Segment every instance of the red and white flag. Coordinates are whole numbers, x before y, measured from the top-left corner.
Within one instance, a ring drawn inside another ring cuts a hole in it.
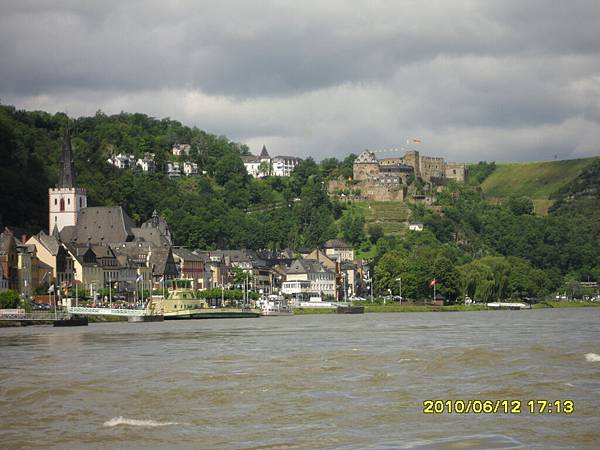
[[[430,283],[430,287],[432,287],[436,285],[437,283],[436,279],[434,278]]]

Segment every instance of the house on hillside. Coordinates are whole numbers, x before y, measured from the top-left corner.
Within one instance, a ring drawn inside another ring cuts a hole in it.
[[[409,230],[411,231],[415,231],[419,232],[423,231],[424,227],[424,224],[420,222],[411,222],[409,225]]]
[[[138,159],[136,163],[136,166],[140,168],[142,172],[151,173],[155,171],[155,154],[151,153],[145,153],[143,158]]]
[[[188,176],[197,175],[198,173],[198,167],[197,163],[187,161],[183,163],[183,169],[182,171],[183,175]]]
[[[288,156],[283,156],[279,155],[274,157],[271,161],[271,171],[273,176],[289,177],[302,160],[300,158]]]
[[[340,262],[345,261],[354,261],[354,251],[352,245],[349,244],[341,240],[336,239],[332,239],[325,242],[324,247],[326,255],[330,258],[334,260],[339,259]]]
[[[127,169],[135,167],[136,161],[134,155],[130,154],[124,154],[120,153],[107,159],[108,163],[119,169]]]
[[[175,144],[172,148],[172,154],[175,156],[188,156],[190,152],[191,148],[191,144]]]
[[[172,178],[175,177],[179,177],[181,174],[181,168],[179,162],[169,162],[165,164],[165,172],[168,176]]]

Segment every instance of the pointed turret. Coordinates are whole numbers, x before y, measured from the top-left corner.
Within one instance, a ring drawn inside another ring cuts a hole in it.
[[[60,161],[60,169],[57,187],[60,188],[74,188],[76,184],[76,176],[74,163],[73,159],[69,127],[67,123],[64,135],[64,139],[61,158]]]
[[[263,145],[260,155],[260,158],[263,159],[270,159],[270,156],[267,150],[265,145]]]
[[[57,225],[55,224],[54,228],[53,228],[51,236],[55,238],[58,242],[61,242],[61,239],[59,230]]]

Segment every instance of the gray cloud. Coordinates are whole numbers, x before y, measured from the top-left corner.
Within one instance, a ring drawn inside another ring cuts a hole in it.
[[[265,142],[274,152],[320,157],[345,155],[366,148],[400,147],[406,138],[419,135],[423,140],[423,152],[460,160],[510,160],[599,155],[600,121],[600,7],[596,1],[547,2],[543,1],[369,2],[365,1],[247,2],[150,1],[44,2],[4,1],[0,25],[0,99],[20,107],[67,111],[71,114],[91,114],[99,108],[107,112],[138,111],[159,117],[168,116],[251,145],[256,150]]]

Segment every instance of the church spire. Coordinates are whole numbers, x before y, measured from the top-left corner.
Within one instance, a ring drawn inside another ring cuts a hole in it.
[[[74,163],[73,159],[69,127],[68,122],[65,131],[61,157],[60,162],[60,169],[57,187],[60,188],[71,188],[75,187],[76,181],[76,176]]]

